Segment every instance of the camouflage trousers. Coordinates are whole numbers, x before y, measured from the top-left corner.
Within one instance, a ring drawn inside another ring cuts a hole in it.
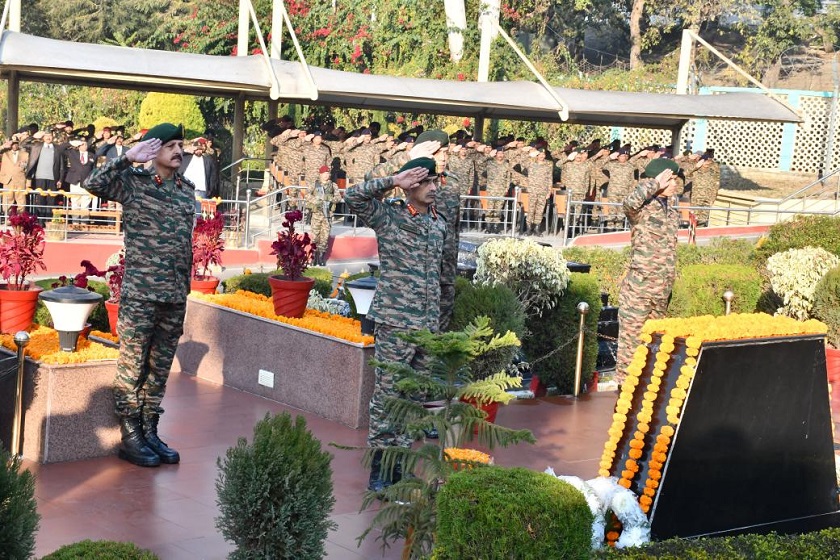
[[[369,405],[369,423],[368,446],[376,448],[395,446],[410,447],[413,440],[390,423],[387,418],[386,403],[389,398],[396,398],[404,396],[395,387],[396,377],[385,369],[376,367],[375,372],[375,381],[374,390]],[[408,330],[377,322],[375,330],[375,360],[385,362],[398,362],[406,364],[417,370],[423,370],[427,361],[418,347],[398,337],[399,333],[408,332]]]
[[[619,295],[619,329],[615,379],[620,385],[626,377],[626,370],[639,343],[638,337],[646,320],[663,318],[666,313],[671,293],[671,284],[653,279],[647,279],[637,271],[630,270],[621,287]]]
[[[709,207],[714,205],[717,193],[712,189],[706,189],[695,185],[691,195],[691,206],[705,206]],[[699,224],[704,225],[708,224],[710,212],[709,210],[694,210],[695,215]]]
[[[493,223],[500,223],[503,221],[504,213],[505,200],[495,199],[490,199],[486,201],[487,203],[487,207],[485,215],[486,222]],[[504,197],[506,194],[506,189],[489,189],[485,192],[487,197]]]
[[[179,339],[183,331],[186,303],[163,303],[123,297],[120,301],[117,331],[120,339],[120,350],[114,387],[116,415],[120,417],[137,417],[141,414],[162,414],[161,403]]]
[[[526,222],[528,226],[539,226],[543,219],[547,202],[549,192],[548,189],[529,188],[528,192],[529,198],[529,206],[526,218]]]
[[[316,245],[316,251],[325,253],[328,247],[331,225],[329,219],[324,216],[323,212],[317,211],[313,211],[311,215],[311,224],[310,222],[312,240]]]

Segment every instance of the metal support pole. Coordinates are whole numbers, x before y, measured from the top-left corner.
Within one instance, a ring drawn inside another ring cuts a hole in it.
[[[246,249],[250,248],[250,224],[251,202],[251,198],[252,194],[250,189],[246,189],[246,200],[245,204],[246,209],[245,214],[245,226],[244,233],[245,237],[244,248]]]
[[[725,302],[725,315],[729,315],[731,312],[731,303],[734,298],[734,294],[730,289],[723,293],[723,298]]]
[[[589,311],[589,304],[585,302],[581,302],[576,306],[580,316],[578,342],[576,357],[574,396],[578,397],[580,393],[580,387],[582,375],[582,366],[584,343],[585,318]]]
[[[23,406],[23,394],[24,378],[25,360],[24,356],[26,347],[30,340],[29,334],[23,330],[15,334],[14,341],[17,347],[17,353],[18,367],[16,385],[16,390],[15,405],[12,432],[11,452],[13,456],[20,456],[22,451],[21,447]]]

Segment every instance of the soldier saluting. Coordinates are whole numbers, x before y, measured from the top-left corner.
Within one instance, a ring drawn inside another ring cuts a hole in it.
[[[150,129],[140,142],[119,157],[109,161],[90,175],[84,187],[93,195],[122,204],[125,229],[125,270],[120,301],[118,328],[120,347],[114,391],[122,438],[118,457],[140,466],[157,466],[161,463],[179,463],[179,453],[158,438],[158,422],[163,411],[161,404],[174,355],[183,327],[192,261],[192,232],[195,206],[193,185],[178,173],[183,157],[184,126],[162,123]],[[133,167],[135,163],[149,163],[149,169]]]

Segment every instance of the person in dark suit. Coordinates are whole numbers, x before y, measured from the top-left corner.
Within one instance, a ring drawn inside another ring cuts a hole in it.
[[[104,157],[106,162],[120,157],[129,149],[123,145],[124,143],[123,135],[121,132],[117,132],[102,143],[96,151],[95,156],[96,159]]]
[[[206,155],[207,141],[203,138],[199,138],[193,141],[193,153],[185,153],[179,172],[195,185],[196,213],[201,211],[200,199],[214,198],[220,195],[220,183],[218,167],[214,157]]]
[[[85,138],[76,138],[69,142],[71,148],[64,153],[65,165],[62,166],[61,183],[69,186],[71,207],[73,211],[70,215],[70,223],[83,223],[87,222],[91,205],[91,195],[82,187],[82,183],[87,179],[94,167],[95,159],[90,150],[89,140]]]
[[[65,145],[56,145],[53,141],[53,134],[49,132],[44,133],[38,132],[33,137],[34,142],[30,146],[29,158],[26,170],[26,177],[32,180],[32,188],[55,192],[64,189],[61,180],[61,176]],[[31,199],[29,204],[33,214],[37,215],[43,222],[52,215],[52,207],[56,206],[58,197],[36,193],[30,195]]]

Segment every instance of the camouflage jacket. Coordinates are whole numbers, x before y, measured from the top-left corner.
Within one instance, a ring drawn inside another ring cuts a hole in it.
[[[332,204],[342,201],[341,193],[336,184],[329,180],[325,183],[322,183],[319,178],[312,187],[308,189],[305,198],[305,202],[307,207],[311,212],[323,215],[325,218],[330,218]]]
[[[304,142],[301,149],[303,162],[303,171],[306,176],[319,175],[319,168],[323,166],[330,166],[331,162],[331,153],[329,148],[324,145],[316,145],[310,142]]]
[[[475,183],[476,172],[474,159],[468,155],[464,158],[459,155],[449,156],[447,164],[447,172],[453,174],[458,177],[461,191],[460,195],[469,195],[472,188]]]
[[[447,286],[454,285],[457,268],[459,245],[460,217],[460,179],[457,175],[449,173],[442,180],[436,192],[435,207],[439,215],[443,217],[447,225],[447,232],[441,268],[441,284]],[[364,177],[368,181],[374,178],[381,178],[393,175],[406,163],[411,159],[408,152],[400,152],[391,160],[377,166]]]
[[[488,196],[505,197],[513,179],[511,168],[507,161],[499,161],[494,158],[487,160],[486,170],[487,182],[487,192]]]
[[[553,169],[554,165],[551,161],[545,160],[541,162],[534,160],[527,165],[527,186],[530,192],[548,192],[551,188],[553,184]]]
[[[562,172],[561,178],[563,185],[575,200],[581,200],[590,190],[592,171],[591,164],[587,161],[582,162],[568,161],[564,162],[558,162],[558,166],[561,166]]]
[[[125,235],[125,272],[121,293],[126,297],[164,303],[183,303],[189,293],[192,262],[192,233],[195,210],[194,186],[177,172],[173,181],[156,182],[154,171],[133,167],[125,155],[111,160],[92,172],[84,186],[93,195],[122,204]]]
[[[381,201],[385,194],[394,188],[391,176],[368,181],[348,188],[345,192],[345,201],[352,212],[356,213],[364,223],[376,231],[381,269],[378,285],[368,317],[376,322],[407,329],[428,329],[434,332],[438,330],[440,317],[441,273],[441,263],[447,232],[447,222],[433,210],[424,214],[418,213],[401,201],[391,204]]]
[[[705,200],[713,201],[720,187],[720,166],[715,162],[705,163],[700,169],[695,168],[691,176],[693,184],[692,191],[694,195],[699,195]]]
[[[633,189],[637,182],[635,177],[637,169],[635,165],[628,161],[623,163],[616,161],[609,161],[603,166],[603,170],[608,174],[608,195],[611,200],[621,202]]]
[[[678,197],[663,198],[653,196],[660,189],[655,179],[643,179],[623,202],[624,212],[632,225],[631,236],[631,252],[628,279],[643,279],[655,286],[672,285],[675,275],[677,235],[679,219]]]

